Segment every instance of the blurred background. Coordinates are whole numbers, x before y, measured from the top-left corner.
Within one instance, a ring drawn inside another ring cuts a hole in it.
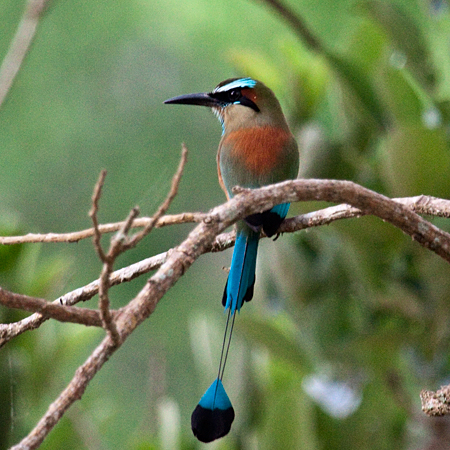
[[[288,4],[320,42],[313,50],[265,1],[157,0],[53,0],[41,21],[36,39],[0,112],[0,234],[67,232],[91,227],[88,215],[92,190],[101,169],[108,171],[98,219],[104,223],[122,220],[136,204],[144,215],[151,215],[164,198],[180,157],[181,141],[191,150],[179,194],[168,212],[205,211],[225,200],[216,178],[215,155],[221,132],[219,123],[206,108],[163,106],[164,99],[180,94],[207,91],[226,78],[247,75],[261,80],[276,92],[301,147],[301,177],[349,179],[391,197],[425,194],[449,198],[450,50],[450,12],[447,0],[290,0]],[[266,240],[260,246],[255,297],[239,314],[224,382],[237,413],[230,435],[208,446],[212,449],[409,449],[450,449],[450,421],[429,418],[421,413],[419,392],[449,383],[450,265],[389,225],[369,216],[281,237],[276,243]],[[155,313],[138,329],[92,381],[82,399],[70,409],[40,448],[159,450],[205,448],[190,433],[190,413],[215,376],[225,320],[220,302],[231,255],[231,251],[201,257],[160,303]],[[103,331],[47,321],[40,329],[20,335],[0,350],[0,449],[9,448],[29,432],[104,335]],[[7,289],[52,300],[97,278],[102,268],[89,240],[76,243],[0,247],[0,285]],[[193,224],[156,230],[137,248],[118,259],[116,269],[173,247],[186,237]],[[0,1],[0,58],[5,56],[26,4],[23,0]],[[113,308],[122,307],[139,291],[148,277],[110,290]],[[6,324],[26,315],[0,306],[0,320]],[[327,206],[321,203],[291,205],[291,215]],[[448,220],[431,219],[437,226],[450,231]],[[96,307],[96,297],[87,306]]]

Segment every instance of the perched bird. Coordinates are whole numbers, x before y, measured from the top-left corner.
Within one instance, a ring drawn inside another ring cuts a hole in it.
[[[217,154],[217,161],[219,182],[228,199],[233,196],[232,187],[237,186],[248,188],[255,188],[298,177],[299,156],[296,142],[290,131],[280,105],[273,92],[261,82],[250,78],[231,78],[220,83],[212,92],[183,95],[167,100],[163,103],[198,105],[210,107],[221,123],[223,131]],[[223,386],[222,381],[236,315],[245,301],[250,301],[253,296],[257,251],[261,228],[268,237],[274,236],[288,211],[290,204],[284,203],[275,206],[270,210],[248,216],[237,224],[237,235],[230,270],[224,292],[222,302],[228,315],[219,367],[218,376],[202,397],[191,417],[192,432],[200,441],[209,442],[224,436],[229,432],[234,418],[234,410]]]

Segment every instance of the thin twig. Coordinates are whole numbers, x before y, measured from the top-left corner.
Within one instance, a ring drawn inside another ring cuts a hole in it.
[[[160,267],[167,260],[170,250],[151,257],[150,257],[113,272],[110,276],[109,283],[110,287],[134,280],[136,278]],[[17,322],[9,324],[0,324],[0,348],[13,338],[27,331],[32,330],[37,328],[50,317],[39,313],[35,313],[28,317]],[[99,288],[100,280],[98,279],[85,286],[76,289],[55,300],[52,304],[60,304],[70,306],[89,300],[99,293]],[[211,247],[211,252],[221,252],[233,246],[235,239],[235,231],[224,233],[216,237]]]
[[[111,338],[115,345],[119,345],[120,341],[120,337],[110,311],[110,303],[108,294],[109,286],[109,278],[113,268],[116,250],[119,246],[119,239],[112,239],[108,254],[105,254],[101,245],[101,234],[99,230],[98,216],[99,204],[106,175],[106,170],[102,170],[96,183],[92,197],[92,206],[89,213],[94,226],[93,245],[100,259],[103,263],[100,279],[99,288],[99,307],[102,325],[105,330],[110,334]],[[132,223],[139,211],[134,210],[125,223],[123,227],[129,229],[128,222]]]
[[[186,146],[182,143],[182,151],[180,161],[176,172],[172,179],[170,191],[165,199],[144,229],[134,235],[125,246],[127,248],[135,247],[140,241],[152,231],[160,218],[165,214],[177,193],[185,165],[187,161],[187,156],[188,152]]]
[[[120,342],[120,337],[114,320],[110,311],[110,303],[108,294],[110,286],[110,276],[113,270],[114,263],[118,255],[124,251],[124,242],[134,220],[139,215],[139,208],[135,207],[130,212],[123,226],[112,239],[108,253],[105,257],[99,284],[99,307],[104,328],[110,333],[112,341],[118,346]]]
[[[13,39],[0,67],[0,107],[2,106],[8,94],[19,71],[24,59],[30,48],[36,33],[40,18],[50,0],[29,0],[25,6],[25,10]]]
[[[105,179],[107,173],[106,170],[102,170],[97,181],[95,185],[94,190],[92,197],[92,206],[89,212],[89,215],[93,223],[94,234],[93,235],[93,241],[94,247],[98,255],[102,262],[105,262],[106,256],[101,246],[101,233],[99,230],[99,226],[97,214],[98,212],[98,206],[102,191]]]
[[[76,243],[84,239],[91,238],[95,232],[94,228],[90,228],[84,230],[66,233],[47,233],[43,234],[35,233],[29,233],[23,236],[0,236],[0,245],[14,245],[28,243]],[[207,214],[198,212],[188,213],[184,213],[164,216],[159,219],[155,225],[155,228],[160,228],[171,225],[189,223],[199,223],[204,220]],[[116,232],[123,226],[124,222],[114,223],[99,225],[98,229],[101,234]],[[150,217],[143,217],[135,219],[131,228],[139,228],[148,226],[154,219]]]

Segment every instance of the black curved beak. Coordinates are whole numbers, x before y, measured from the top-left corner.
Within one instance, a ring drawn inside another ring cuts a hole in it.
[[[178,96],[164,101],[164,104],[180,104],[197,105],[211,107],[217,106],[221,103],[216,99],[211,97],[209,93],[196,93],[194,94],[190,94]]]

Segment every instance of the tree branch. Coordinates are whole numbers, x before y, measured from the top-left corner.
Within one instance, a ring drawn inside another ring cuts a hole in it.
[[[96,183],[92,197],[92,205],[89,214],[93,224],[93,241],[94,247],[101,261],[104,262],[106,258],[106,256],[101,246],[100,239],[101,241],[101,233],[99,230],[99,226],[97,214],[98,212],[98,206],[102,191],[105,179],[107,173],[106,170],[102,170]]]
[[[95,231],[93,227],[88,229],[74,232],[64,233],[48,233],[44,234],[34,233],[29,233],[23,236],[0,236],[0,245],[14,245],[28,243],[76,243],[81,240],[93,237]],[[206,214],[197,212],[191,213],[184,213],[164,216],[157,221],[155,228],[160,228],[171,225],[187,223],[200,223],[206,216]],[[100,234],[105,234],[119,231],[125,222],[114,223],[99,225],[98,227]],[[154,220],[150,217],[136,218],[133,223],[132,228],[146,227]]]
[[[422,411],[426,414],[430,416],[441,416],[450,414],[450,385],[447,385],[435,392],[426,390],[422,390],[420,394],[422,406]]]
[[[114,344],[109,335],[107,335],[102,342],[89,357],[85,363],[76,370],[74,377],[58,398],[50,405],[47,411],[27,437],[26,437],[18,444],[10,448],[10,450],[33,450],[38,448],[51,430],[74,401],[81,399],[84,392],[90,381],[114,352],[118,347]]]
[[[231,204],[235,200],[243,203],[235,206],[242,213],[239,218],[269,209],[279,203],[301,201],[326,201],[336,203],[343,202],[355,208],[350,214],[361,215],[374,215],[402,230],[406,234],[447,261],[450,261],[450,234],[441,230],[415,213],[411,208],[423,208],[430,209],[427,202],[422,201],[423,197],[416,197],[409,207],[389,198],[349,181],[333,180],[319,180],[312,179],[289,181],[251,191],[242,192],[227,203]],[[345,206],[340,210],[333,209],[334,213],[338,212],[341,217],[347,215]],[[316,217],[321,224],[330,222],[325,221]],[[447,200],[439,200],[439,204],[446,204]],[[308,223],[301,226],[310,226]]]
[[[348,219],[358,217],[369,214],[364,212],[360,209],[346,204],[339,205],[326,208],[287,219],[283,222],[280,228],[280,232],[290,232],[299,231],[303,229],[329,224],[337,220]],[[450,218],[450,200],[442,199],[430,196],[419,195],[421,196],[402,198],[395,198],[391,200],[402,204],[418,214],[428,215],[437,217]]]
[[[28,296],[10,292],[0,287],[0,304],[7,307],[38,313],[45,319],[50,317],[62,322],[69,322],[76,323],[88,326],[93,326],[102,327],[102,322],[99,311],[92,310],[84,308],[80,308],[73,306],[64,306],[57,303],[50,303],[43,299]],[[0,338],[1,336],[7,330],[0,330]],[[116,314],[115,310],[112,314]]]
[[[106,329],[115,345],[119,345],[120,339],[117,329],[110,310],[110,303],[108,293],[110,285],[109,279],[112,272],[115,260],[122,248],[122,237],[128,233],[133,222],[139,213],[139,208],[133,208],[121,229],[111,240],[109,251],[106,255],[101,245],[101,234],[99,230],[98,217],[97,217],[100,199],[107,171],[103,170],[100,174],[99,178],[95,186],[92,198],[92,206],[89,215],[91,217],[94,227],[93,245],[98,255],[103,264],[99,282],[99,307],[103,329]]]

